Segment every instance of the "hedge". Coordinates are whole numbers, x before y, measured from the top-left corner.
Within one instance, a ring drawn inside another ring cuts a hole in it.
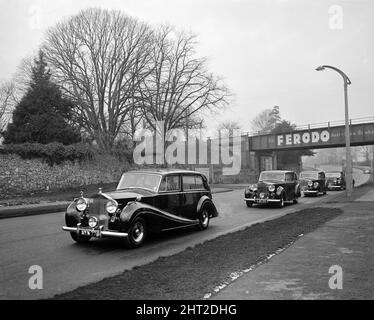
[[[24,143],[22,144],[7,144],[0,147],[0,154],[16,154],[20,156],[24,159],[41,158],[45,160],[49,165],[59,164],[65,161],[77,161],[90,160],[94,157],[95,151],[91,146],[82,143],[69,145],[64,145],[60,143],[41,144],[37,143]]]

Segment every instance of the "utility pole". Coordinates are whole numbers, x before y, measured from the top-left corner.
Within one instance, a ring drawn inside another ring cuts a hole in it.
[[[372,145],[371,148],[371,182],[374,182],[374,145]]]
[[[352,162],[352,159],[350,147],[350,124],[348,106],[348,85],[352,84],[348,76],[344,72],[337,68],[332,66],[327,65],[323,65],[315,69],[318,71],[322,71],[326,69],[331,69],[339,73],[342,77],[344,81],[344,90],[345,112],[345,130],[346,152],[346,193],[347,197],[351,197],[353,190]]]

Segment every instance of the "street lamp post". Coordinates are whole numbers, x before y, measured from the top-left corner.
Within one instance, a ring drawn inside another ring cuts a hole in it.
[[[315,69],[318,71],[322,71],[326,69],[331,69],[339,73],[343,77],[344,83],[344,88],[345,110],[345,130],[346,152],[346,191],[347,197],[351,197],[353,189],[352,166],[352,160],[350,146],[350,125],[349,121],[348,102],[348,85],[352,84],[348,76],[344,72],[337,68],[332,66],[327,65],[323,65]]]

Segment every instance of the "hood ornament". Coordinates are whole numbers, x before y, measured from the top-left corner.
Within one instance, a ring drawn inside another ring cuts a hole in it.
[[[83,198],[83,191],[80,191],[80,197]]]
[[[99,194],[102,194],[102,188],[99,188]]]

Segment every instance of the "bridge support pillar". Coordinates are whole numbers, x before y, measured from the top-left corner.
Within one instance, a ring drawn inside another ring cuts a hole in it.
[[[277,170],[278,166],[277,161],[277,154],[274,150],[272,153],[272,166],[273,170]]]

